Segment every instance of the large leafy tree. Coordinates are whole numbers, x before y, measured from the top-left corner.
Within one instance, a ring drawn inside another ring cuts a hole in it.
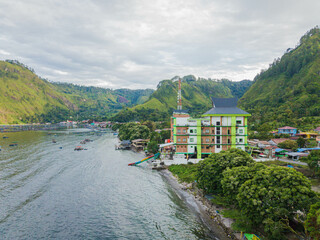
[[[222,191],[221,181],[223,177],[222,173],[225,169],[230,168],[241,166],[249,166],[255,163],[253,160],[247,153],[243,151],[238,149],[232,148],[232,149],[218,153],[211,154],[209,157],[204,160],[199,162],[198,166],[197,177],[198,186],[203,189],[208,193],[221,193]]]
[[[292,140],[286,140],[283,142],[278,144],[279,147],[282,148],[287,149],[291,149],[296,150],[298,147],[298,145],[296,141]]]
[[[148,127],[147,126],[135,123],[128,123],[120,126],[119,131],[119,138],[122,140],[128,140],[141,139],[145,139],[149,137],[150,135],[150,131]]]
[[[266,166],[260,163],[258,163],[251,166],[245,166],[235,167],[230,169],[226,169],[223,173],[223,178],[221,181],[223,191],[223,195],[230,203],[237,204],[237,200],[236,197],[239,192],[239,190],[243,183],[253,178],[257,172],[265,168],[266,168]]]
[[[305,215],[309,209],[309,207],[315,199],[315,194],[311,189],[311,182],[302,174],[293,169],[283,167],[273,166],[264,169],[257,172],[254,178],[245,182],[240,188],[237,198],[240,208],[242,211],[252,223],[264,226],[265,231],[271,235],[273,239],[275,239],[280,236],[275,234],[282,231],[284,225],[288,225],[289,220],[293,219],[294,215],[300,210]]]

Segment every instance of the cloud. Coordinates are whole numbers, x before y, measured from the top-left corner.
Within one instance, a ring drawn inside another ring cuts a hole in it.
[[[318,11],[320,2],[315,0],[295,1],[283,0],[279,2],[274,0],[264,2],[251,0],[213,1],[200,0],[172,1],[166,0],[150,1],[144,0],[110,1],[93,0],[77,1],[50,0],[46,1],[34,0],[26,1],[18,0],[14,1],[3,0],[0,9],[0,59],[16,59],[35,69],[39,75],[52,81],[71,82],[77,84],[116,88],[155,88],[160,80],[189,74],[209,78],[228,78],[235,81],[252,78],[276,58],[281,56],[287,48],[295,46],[302,35],[307,31],[318,24]]]

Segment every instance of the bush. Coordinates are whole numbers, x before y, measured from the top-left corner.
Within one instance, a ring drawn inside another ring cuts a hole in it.
[[[310,210],[307,216],[307,218],[305,222],[305,228],[306,232],[311,238],[315,240],[319,240],[320,238],[320,202],[316,202],[318,203],[311,205]]]
[[[196,179],[197,164],[182,164],[180,165],[173,165],[169,166],[169,171],[170,171],[179,178],[180,181],[185,182],[191,183],[195,181]]]

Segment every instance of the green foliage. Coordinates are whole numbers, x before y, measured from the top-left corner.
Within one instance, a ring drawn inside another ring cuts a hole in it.
[[[288,227],[288,220],[292,220],[296,212],[300,211],[305,214],[315,199],[315,194],[311,189],[310,181],[302,174],[291,168],[278,167],[274,166],[263,169],[257,172],[254,178],[245,182],[240,188],[239,193],[237,196],[238,203],[241,210],[251,222],[258,225],[262,224],[266,232],[274,239],[278,239],[285,226]]]
[[[6,61],[0,61],[0,123],[21,123],[44,122],[57,122],[69,119],[76,120],[92,119],[97,120],[104,120],[119,111],[124,106],[132,106],[138,103],[142,103],[142,97],[146,100],[154,90],[149,89],[143,90],[133,90],[125,89],[115,90],[93,87],[87,87],[64,83],[53,83],[39,77],[34,72],[34,70],[15,60],[8,60]]]
[[[214,193],[212,192],[218,193],[222,192],[221,181],[223,177],[223,171],[228,168],[231,168],[241,166],[249,166],[255,163],[254,162],[250,155],[243,151],[238,149],[233,148],[226,151],[222,151],[219,153],[212,154],[207,158],[205,160],[201,161],[196,165],[198,165],[197,178],[198,186],[208,193]]]
[[[289,49],[281,58],[274,61],[267,70],[263,71],[255,77],[253,85],[250,88],[243,96],[240,101],[240,106],[252,114],[252,117],[249,118],[249,122],[254,126],[267,122],[272,123],[274,128],[286,125],[291,125],[300,128],[305,127],[308,122],[310,130],[320,123],[319,115],[320,109],[320,29],[317,27],[308,32],[301,38],[300,43],[295,49]],[[310,119],[306,120],[307,116]]]
[[[285,149],[291,149],[295,151],[298,147],[298,145],[296,141],[292,140],[285,140],[285,141],[278,144],[278,147]]]
[[[120,140],[127,140],[142,139],[146,139],[149,137],[150,133],[150,131],[148,127],[144,125],[142,125],[138,123],[125,123],[127,124],[122,124],[119,128],[119,135]]]
[[[305,228],[306,232],[312,239],[316,240],[320,240],[320,202],[318,202],[312,205],[311,206],[305,222]]]
[[[313,150],[305,159],[305,160],[308,164],[309,168],[313,171],[313,174],[318,175],[320,175],[320,151],[318,150]]]
[[[182,79],[182,103],[184,109],[189,109],[189,112],[193,115],[202,114],[212,107],[211,101],[211,97],[223,97],[242,96],[244,92],[250,86],[252,82],[247,80],[239,82],[233,82],[226,80],[197,79],[193,76],[187,76]],[[124,109],[111,119],[120,122],[135,121],[142,121],[146,120],[159,121],[168,120],[171,115],[173,110],[177,108],[177,100],[178,82],[176,78],[169,80],[164,80],[159,83],[155,92],[150,97],[148,101],[143,104],[130,108]]]
[[[175,175],[178,177],[179,181],[184,182],[190,183],[195,182],[196,178],[197,165],[195,164],[182,164],[178,165],[170,165],[168,169]]]
[[[306,145],[306,140],[304,138],[300,137],[297,139],[298,148],[299,147],[300,148],[304,148]]]
[[[266,168],[266,166],[260,163],[249,166],[243,166],[235,167],[230,169],[226,169],[223,173],[223,178],[221,181],[221,183],[223,191],[223,195],[230,203],[237,204],[237,199],[236,197],[239,192],[239,190],[243,183],[253,178],[257,172],[265,168]]]
[[[149,153],[153,153],[153,154],[157,153],[159,149],[158,144],[156,141],[150,141],[147,146],[147,149]]]

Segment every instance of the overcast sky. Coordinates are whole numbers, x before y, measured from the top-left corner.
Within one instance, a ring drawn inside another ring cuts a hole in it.
[[[69,82],[77,84],[114,88],[155,88],[160,80],[169,79],[177,75],[182,76],[191,74],[206,78],[225,78],[235,81],[252,78],[263,69],[267,68],[274,58],[281,57],[287,48],[295,48],[301,36],[320,22],[320,0],[265,0],[185,0],[181,1],[171,0],[49,0],[0,0],[0,60],[15,59],[35,69],[37,74],[52,81]]]

